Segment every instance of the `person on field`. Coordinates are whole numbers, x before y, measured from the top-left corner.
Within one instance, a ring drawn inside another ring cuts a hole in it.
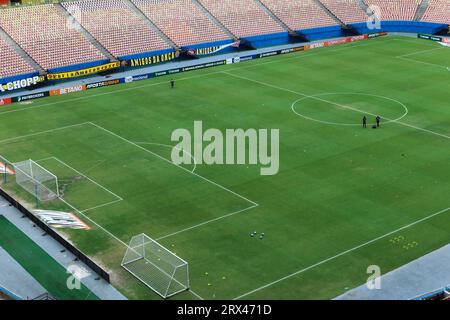
[[[367,128],[367,118],[365,115],[362,120],[363,128]]]
[[[380,116],[376,116],[376,125],[378,129],[380,127],[381,117]]]
[[[171,89],[173,89],[175,84],[174,80],[171,80],[170,83]]]

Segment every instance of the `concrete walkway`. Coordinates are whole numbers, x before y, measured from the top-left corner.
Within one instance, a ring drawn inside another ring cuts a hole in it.
[[[364,285],[349,291],[342,295],[335,298],[337,300],[409,300],[445,287],[450,284],[450,244],[444,247],[428,254],[397,269],[386,274],[381,277],[381,290],[370,290]]]
[[[16,295],[23,299],[28,299],[36,297],[47,292],[28,272],[7,253],[4,249],[0,247],[0,287],[1,287]]]
[[[98,297],[103,300],[125,300],[127,299],[117,290],[113,286],[102,279],[96,280],[99,276],[83,263],[79,261],[75,262],[74,261],[76,257],[68,251],[62,252],[65,248],[50,236],[42,236],[45,232],[38,227],[34,227],[32,221],[25,217],[22,218],[23,214],[13,207],[2,197],[0,197],[0,215],[4,216],[19,229],[50,255],[54,259],[65,268],[76,266],[80,270],[82,270],[83,278],[81,282]],[[2,258],[0,255],[0,261]]]

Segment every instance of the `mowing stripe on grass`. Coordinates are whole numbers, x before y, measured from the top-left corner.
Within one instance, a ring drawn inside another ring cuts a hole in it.
[[[418,54],[434,51],[439,50],[446,49],[443,47],[438,47],[436,48],[430,49],[418,51],[407,54],[397,56],[396,58],[400,58],[407,57]]]
[[[364,111],[351,107],[320,98],[316,96],[308,95],[301,92],[296,91],[278,86],[250,78],[233,74],[229,72],[224,71],[221,73],[237,78],[245,80],[276,89],[283,91],[288,92],[299,95],[304,97],[313,99],[324,102],[344,108],[353,111],[364,114],[367,114],[375,117],[378,115],[368,112]],[[379,116],[382,119],[405,126],[418,130],[448,139],[450,139],[450,136],[443,134],[427,129],[415,126],[407,123],[384,117]]]
[[[403,57],[396,57],[396,58],[407,61],[408,62],[412,62],[419,63],[425,65],[437,67],[446,69],[447,68],[449,67],[441,65],[440,65],[428,62],[421,61],[409,58]]]
[[[81,283],[81,290],[70,290],[67,286],[66,282],[69,275],[63,266],[62,266],[50,256],[46,252],[3,216],[0,216],[0,245],[53,296],[58,299],[98,299],[95,295],[91,295],[91,292]]]
[[[53,159],[77,173],[79,175],[83,177],[97,186],[107,192],[121,201],[124,199],[115,193],[88,177],[84,174],[74,168],[58,158],[53,156],[47,159],[40,161],[50,160],[48,159]]]
[[[436,216],[443,214],[450,210],[450,207],[449,207],[442,210],[404,226],[371,240],[347,250],[340,253],[336,255],[321,261],[303,269],[297,271],[279,279],[260,287],[243,294],[233,299],[234,300],[240,299],[269,287],[285,280],[300,274],[344,255],[350,253],[384,238],[403,230],[407,229],[422,222],[430,219]]]
[[[6,139],[0,140],[0,143],[3,143],[18,140],[31,137],[54,132],[71,128],[86,125],[90,123],[88,122],[84,122],[82,123],[76,124],[60,127],[52,129],[34,133],[20,136],[15,137]],[[45,160],[47,159],[43,159],[41,160]]]
[[[257,204],[249,207],[218,217],[198,224],[184,229],[167,235],[157,238],[158,241],[179,234],[196,228],[222,219],[232,216],[257,207],[258,206]]]
[[[28,107],[0,112],[0,116],[4,114],[19,112],[34,109],[61,104],[93,98],[99,97],[107,95],[135,90],[143,88],[161,85],[169,83],[166,81],[162,81],[164,82],[149,83],[134,87],[119,89],[111,91],[95,94],[89,95],[85,95],[77,98],[73,98],[61,101],[57,101]],[[302,54],[287,58],[283,59],[279,59],[272,61],[265,62],[239,67],[234,68],[230,68],[231,71],[242,69],[252,68],[264,65],[276,63],[281,63],[290,60],[319,55],[321,53],[332,53],[350,49],[357,47],[363,47],[372,45],[370,44],[357,44],[357,41],[350,44],[356,43],[355,45],[350,45],[332,50],[333,47],[322,48],[327,50],[314,49],[318,51],[308,54]],[[219,74],[223,71],[217,71],[203,74],[180,78],[176,79],[176,81],[180,81],[189,80],[197,78],[205,77],[216,74]],[[388,40],[394,40],[393,38]]]
[[[257,203],[219,184],[207,178],[200,175],[172,162],[172,161],[165,158],[156,153],[153,152],[127,139],[107,129],[92,122],[88,122],[92,125],[118,138],[144,151],[151,154],[160,159],[181,169],[184,171],[189,173],[220,188],[250,203],[254,206],[258,205]]]

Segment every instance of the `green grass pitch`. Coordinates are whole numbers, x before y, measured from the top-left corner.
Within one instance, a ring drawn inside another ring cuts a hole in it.
[[[171,91],[167,77],[35,101],[31,104],[17,105],[0,110],[0,154],[15,162],[32,158],[59,176],[66,203],[84,212],[80,216],[93,229],[64,232],[77,246],[111,271],[113,283],[130,298],[158,299],[157,295],[120,267],[126,244],[135,234],[144,233],[156,239],[189,263],[192,292],[185,292],[173,298],[196,299],[268,298],[281,299],[329,299],[366,282],[368,265],[379,265],[385,273],[450,242],[450,178],[449,161],[450,157],[449,50],[433,42],[409,38],[387,37],[175,75],[176,88]],[[202,120],[205,128],[255,128],[280,129],[280,172],[274,176],[260,176],[258,166],[233,165],[177,167],[170,163],[170,135],[177,128],[192,129],[194,120]],[[362,129],[360,123],[365,113],[371,127],[376,113],[385,118],[380,129]],[[44,205],[71,210],[63,202]],[[16,190],[25,200],[28,195]]]
[[[0,231],[2,236],[0,238],[0,246],[6,250],[15,260],[55,298],[61,300],[77,299],[80,300],[95,300],[98,298],[83,285],[81,285],[80,290],[71,290],[67,288],[67,279],[68,275],[64,267],[59,264],[41,248],[4,217],[0,215]],[[21,297],[25,299],[33,297]]]

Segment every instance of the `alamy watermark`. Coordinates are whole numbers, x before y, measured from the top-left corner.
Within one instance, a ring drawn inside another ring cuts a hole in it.
[[[90,274],[88,271],[79,266],[75,264],[73,264],[68,266],[66,271],[69,275],[66,281],[66,285],[69,290],[81,290],[81,280],[84,278],[89,276]]]
[[[218,165],[260,165],[260,175],[276,175],[279,170],[279,129],[226,129],[223,133],[220,129],[210,128],[204,131],[202,121],[194,121],[193,132],[184,128],[180,128],[173,131],[171,137],[171,141],[178,143],[172,148],[171,158],[173,163],[177,165],[190,165],[195,164]]]
[[[381,268],[377,265],[369,265],[367,269],[367,274],[371,274],[368,278],[366,283],[366,287],[370,290],[380,290],[381,288]]]
[[[369,7],[368,5],[366,12],[368,16],[369,16],[366,24],[368,29],[371,30],[377,30],[381,29],[381,8],[375,5],[370,5]]]

